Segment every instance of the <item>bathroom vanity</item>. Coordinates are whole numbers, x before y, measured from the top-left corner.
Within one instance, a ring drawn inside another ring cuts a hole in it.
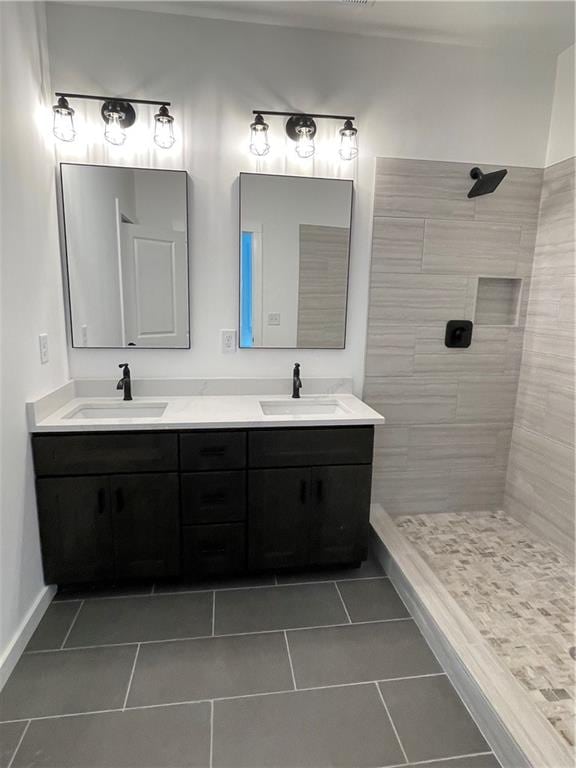
[[[351,394],[325,398],[310,396],[293,405],[285,398],[229,397],[167,398],[160,404],[154,398],[125,404],[111,399],[75,400],[35,426],[32,438],[44,570],[47,582],[59,584],[133,579],[154,580],[210,576],[338,564],[359,564],[366,556],[371,488],[374,424],[383,419]],[[163,407],[163,416],[129,416],[155,407]],[[186,413],[195,414],[202,407],[203,419],[190,415],[192,428],[187,428]],[[89,408],[105,413],[108,418],[97,418]],[[112,417],[108,407],[125,415]],[[217,427],[216,413],[225,414]]]

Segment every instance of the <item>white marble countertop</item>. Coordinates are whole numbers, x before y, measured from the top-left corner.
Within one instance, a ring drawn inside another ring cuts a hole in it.
[[[384,418],[354,395],[347,393],[302,395],[299,400],[291,400],[289,396],[276,394],[173,396],[135,396],[131,402],[123,402],[120,391],[117,397],[72,397],[63,403],[61,398],[57,408],[50,413],[46,413],[46,408],[35,408],[35,403],[29,403],[28,414],[30,431],[35,433],[50,432],[69,432],[146,430],[250,428],[372,425],[384,423]],[[335,413],[307,413],[266,415],[261,407],[262,402],[294,405],[308,411],[313,410],[320,403],[336,405]],[[126,417],[116,415],[111,418],[69,416],[85,406],[109,406],[126,410]],[[130,417],[130,409],[155,404],[167,404],[161,416]]]

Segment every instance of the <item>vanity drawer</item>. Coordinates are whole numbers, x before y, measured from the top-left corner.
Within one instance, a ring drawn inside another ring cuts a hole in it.
[[[178,471],[178,446],[176,433],[152,432],[154,433],[105,433],[50,435],[34,435],[32,441],[35,469],[37,476],[80,475],[103,474],[109,473]]]
[[[246,431],[208,431],[202,432],[181,433],[180,438],[180,458],[182,471],[195,471],[229,469],[243,469],[246,464]]]
[[[242,471],[216,471],[181,475],[182,507],[182,521],[184,525],[191,524],[220,523],[244,520],[246,513],[246,473]]]
[[[364,427],[355,427],[266,429],[250,431],[249,436],[249,467],[273,468],[278,467],[335,465],[343,464],[371,464],[373,453],[373,426]]]
[[[186,526],[182,529],[183,533],[182,551],[183,555],[183,572],[187,575],[221,575],[242,572],[246,566],[246,532],[244,523],[224,523],[215,525]]]

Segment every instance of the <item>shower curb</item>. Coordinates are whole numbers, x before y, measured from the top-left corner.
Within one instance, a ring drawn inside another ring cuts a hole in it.
[[[414,547],[399,531],[390,517],[379,504],[371,504],[372,547],[374,552],[454,686],[504,768],[574,768],[574,759],[569,748],[563,744],[553,727],[536,707],[508,669],[503,666],[471,621]]]

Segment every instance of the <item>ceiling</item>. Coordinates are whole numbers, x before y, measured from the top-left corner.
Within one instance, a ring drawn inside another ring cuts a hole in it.
[[[260,0],[256,1],[232,0],[119,0],[87,1],[87,3],[182,15],[362,34],[374,36],[431,41],[492,48],[507,47],[538,48],[556,54],[574,43],[574,2],[566,0],[292,0]]]

